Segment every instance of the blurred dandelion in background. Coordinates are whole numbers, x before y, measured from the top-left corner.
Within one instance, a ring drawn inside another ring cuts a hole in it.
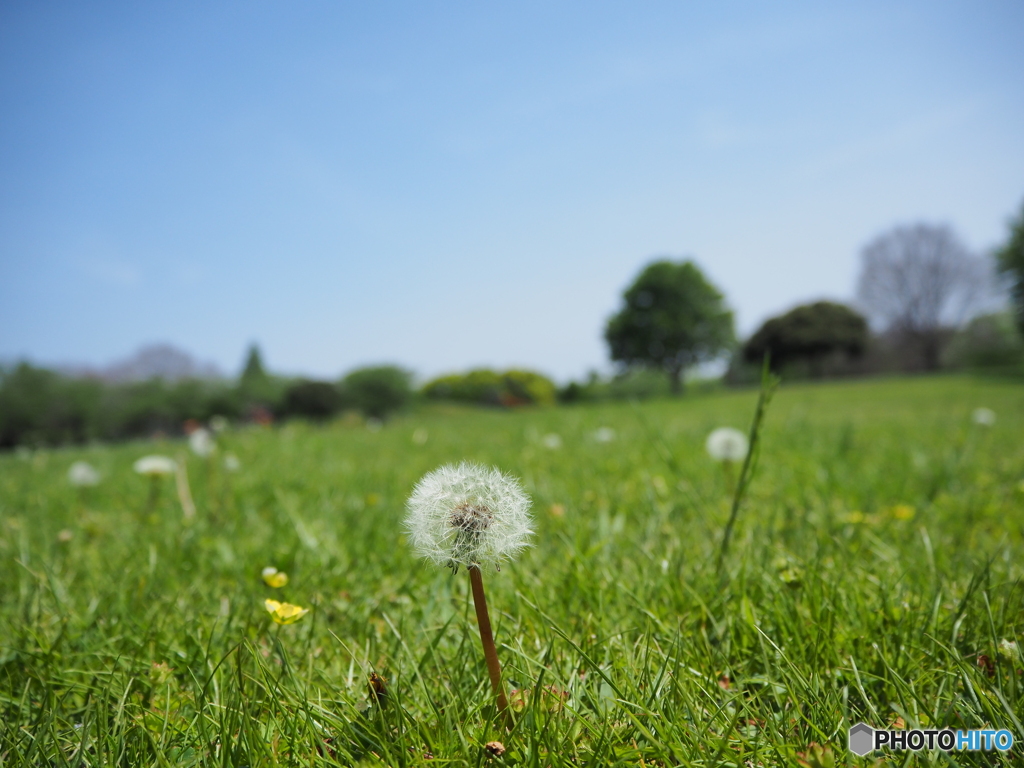
[[[139,459],[132,465],[135,472],[141,475],[153,477],[167,476],[173,474],[176,470],[176,464],[174,460],[168,457],[160,455],[148,455]]]
[[[708,435],[705,446],[708,453],[714,460],[722,462],[740,462],[746,457],[749,447],[748,440],[745,434],[735,428],[727,427],[721,427],[714,430]]]
[[[222,415],[215,415],[210,418],[209,423],[210,430],[215,434],[219,434],[227,430],[229,423],[228,419]]]
[[[236,455],[232,453],[226,453],[223,459],[223,464],[225,469],[230,472],[236,472],[240,470],[241,466],[240,461]]]
[[[413,432],[412,439],[413,443],[417,445],[425,445],[428,439],[428,431],[424,428],[418,428]]]
[[[76,461],[69,467],[68,474],[68,480],[71,485],[79,488],[95,486],[99,483],[100,479],[99,472],[91,465],[87,462],[83,461]]]
[[[293,624],[298,621],[309,612],[309,608],[303,608],[300,606],[274,600],[270,599],[265,599],[264,604],[265,608],[270,614],[273,621],[278,624],[283,625]]]
[[[198,427],[189,434],[189,447],[196,455],[202,458],[207,458],[213,454],[216,449],[216,443],[214,438],[210,431],[203,427]]]
[[[175,474],[177,470],[177,464],[173,459],[160,455],[148,455],[139,459],[132,465],[135,472],[150,479],[150,487],[147,508],[151,510],[155,507],[160,493],[160,482],[161,478]]]
[[[562,445],[562,438],[556,433],[549,433],[544,435],[541,442],[548,450],[558,450]]]
[[[610,427],[605,426],[597,429],[593,434],[593,439],[599,443],[608,443],[613,441],[616,437],[616,433],[614,429]]]
[[[971,417],[974,424],[988,427],[993,426],[996,420],[996,415],[994,411],[985,407],[979,407],[974,410]]]

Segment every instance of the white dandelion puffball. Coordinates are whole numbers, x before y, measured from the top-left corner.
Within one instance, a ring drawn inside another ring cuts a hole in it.
[[[192,451],[200,457],[205,458],[209,457],[216,450],[216,444],[211,432],[201,426],[190,433],[189,438],[189,445]]]
[[[241,466],[241,462],[235,454],[231,453],[227,453],[223,459],[223,465],[226,470],[230,472],[236,472],[240,470]]]
[[[972,420],[975,424],[983,426],[990,426],[994,425],[996,419],[996,415],[994,411],[988,408],[980,407],[974,410],[972,414]]]
[[[91,465],[84,461],[76,461],[69,467],[68,474],[68,480],[72,486],[83,487],[94,486],[99,483],[100,476],[97,470]]]
[[[173,474],[176,470],[176,464],[171,458],[160,455],[149,455],[141,458],[134,463],[133,468],[136,473],[149,476],[157,476]]]
[[[747,437],[739,430],[729,427],[720,427],[711,432],[706,441],[706,450],[713,459],[720,461],[738,462],[746,457],[749,447]]]
[[[562,438],[556,433],[548,433],[542,437],[542,443],[548,450],[558,450],[562,445]]]
[[[215,433],[221,433],[227,430],[229,423],[228,419],[225,416],[217,414],[219,415],[213,415],[209,420],[209,428]]]
[[[531,501],[516,478],[503,474],[500,470],[466,462],[455,465],[445,465],[423,476],[417,484],[407,502],[406,527],[418,554],[438,564],[457,566],[497,565],[502,559],[510,559],[526,546],[532,533],[529,510]]]
[[[605,426],[599,428],[594,432],[593,437],[594,440],[599,443],[608,443],[613,441],[616,437],[616,433],[613,428]]]

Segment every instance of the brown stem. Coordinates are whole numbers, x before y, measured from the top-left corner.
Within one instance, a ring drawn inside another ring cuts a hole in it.
[[[501,679],[501,670],[493,638],[486,602],[480,569],[474,565],[468,567],[480,634],[491,683],[495,697],[498,712],[507,723],[507,710],[508,704],[504,691]]]

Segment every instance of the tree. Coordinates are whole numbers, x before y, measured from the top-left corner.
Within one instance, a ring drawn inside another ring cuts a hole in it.
[[[339,385],[344,406],[357,408],[367,416],[380,419],[407,405],[412,396],[411,384],[412,376],[410,372],[396,366],[379,366],[357,369],[347,374]]]
[[[276,407],[283,396],[284,385],[281,381],[277,381],[265,370],[259,348],[256,344],[252,344],[248,351],[245,364],[238,383],[238,392],[246,409]]]
[[[943,340],[949,336],[949,329],[961,324],[969,310],[975,307],[985,292],[986,272],[983,261],[970,253],[950,227],[917,224],[897,227],[875,238],[862,250],[862,267],[857,290],[858,300],[896,337],[915,346],[921,355],[925,369],[934,370],[939,367]]]
[[[683,374],[688,367],[717,358],[734,343],[733,314],[725,305],[723,295],[710,283],[693,261],[675,262],[664,260],[649,264],[623,294],[625,306],[609,320],[605,332],[612,360],[629,367],[641,366],[661,369],[667,373],[673,395],[681,392]]]
[[[531,371],[514,369],[499,373],[489,369],[476,369],[463,374],[450,374],[439,377],[425,384],[422,390],[424,396],[430,399],[462,401],[479,404],[510,407],[531,404],[547,405],[555,403],[556,388],[553,382],[541,374]]]
[[[290,384],[284,392],[283,409],[286,415],[303,417],[318,421],[327,419],[334,415],[341,407],[341,396],[336,386],[329,382],[301,379]]]
[[[1014,306],[1017,325],[1020,331],[1024,334],[1024,204],[1021,211],[1015,220],[1010,222],[1011,230],[1009,241],[995,254],[1000,272],[1009,278],[1011,298]]]
[[[767,351],[773,369],[777,370],[793,362],[806,361],[814,371],[819,372],[825,358],[838,354],[854,358],[863,354],[868,340],[868,327],[865,318],[845,305],[824,301],[799,306],[780,316],[767,320],[746,343],[743,350],[744,358],[749,362],[760,362]]]

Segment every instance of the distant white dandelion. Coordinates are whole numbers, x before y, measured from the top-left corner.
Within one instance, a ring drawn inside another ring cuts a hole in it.
[[[216,449],[216,443],[213,436],[210,431],[200,426],[189,434],[189,445],[192,451],[198,456],[202,458],[208,458]]]
[[[229,421],[224,415],[213,415],[209,421],[209,427],[213,432],[218,434],[226,431],[229,426]]]
[[[98,484],[100,480],[100,476],[97,470],[91,465],[84,461],[76,461],[69,467],[68,474],[68,480],[71,485],[78,487],[85,487],[94,486]]]
[[[988,408],[980,407],[974,410],[972,414],[972,420],[975,424],[988,427],[994,425],[996,419],[996,415],[994,411]]]
[[[135,472],[142,475],[154,477],[174,474],[177,466],[173,459],[160,455],[149,455],[141,458],[132,465]]]
[[[425,428],[420,427],[413,431],[412,440],[416,445],[424,445],[428,440],[429,435]]]
[[[406,526],[417,553],[438,564],[468,567],[495,564],[513,557],[526,546],[531,535],[530,500],[517,480],[494,468],[463,462],[457,465],[445,465],[424,476],[415,487],[407,503]]]
[[[226,453],[223,459],[223,464],[225,469],[230,472],[237,472],[241,467],[240,461],[236,455],[232,453]]]
[[[375,433],[380,431],[383,426],[383,422],[379,419],[375,417],[371,417],[366,420],[365,425],[368,431]]]
[[[728,462],[740,462],[746,457],[749,447],[747,437],[739,430],[729,427],[720,427],[710,433],[706,441],[706,449],[709,455],[717,461]]]
[[[544,446],[550,450],[558,450],[562,445],[562,438],[556,433],[549,433],[544,435],[541,442]]]
[[[593,439],[597,442],[602,443],[608,443],[613,441],[616,437],[616,433],[613,428],[605,426],[606,427],[601,427],[596,430],[593,435]]]

